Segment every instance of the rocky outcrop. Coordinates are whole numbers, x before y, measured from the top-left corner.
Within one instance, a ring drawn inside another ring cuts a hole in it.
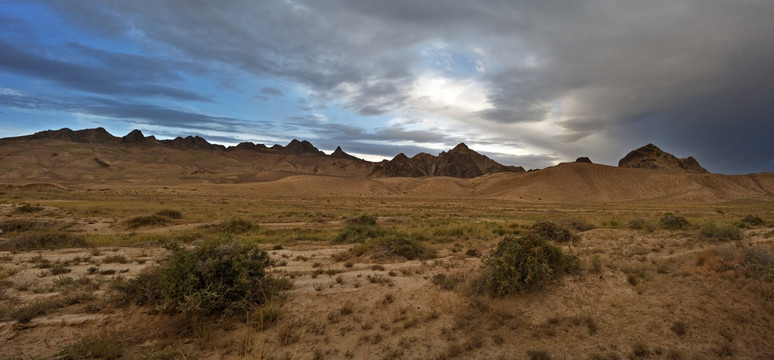
[[[342,150],[340,146],[338,146],[335,150],[330,156],[332,157],[344,159],[355,160],[355,161],[362,160],[358,158],[347,153]]]
[[[137,145],[146,144],[151,144],[158,145],[159,143],[157,139],[153,136],[146,137],[140,130],[135,129],[120,139],[123,144]]]
[[[325,154],[309,142],[305,140],[301,141],[294,139],[281,150],[286,153],[297,154],[310,154],[325,155]]]
[[[467,178],[472,178],[487,174],[503,172],[524,172],[524,168],[503,165],[468,148],[465,144],[461,143],[448,152],[442,152],[437,157],[426,153],[420,153],[411,158],[401,153],[391,160],[386,160],[375,165],[369,175],[374,176],[394,177],[399,176],[410,177],[433,176],[445,176]]]
[[[575,162],[578,163],[592,163],[592,162],[589,157],[578,157]]]
[[[693,173],[708,173],[708,171],[699,165],[698,161],[694,157],[678,158],[671,154],[663,151],[653,144],[649,144],[632,151],[619,161],[618,167],[672,170],[678,170]]]

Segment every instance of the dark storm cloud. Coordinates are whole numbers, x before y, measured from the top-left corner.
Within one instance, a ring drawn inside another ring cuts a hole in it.
[[[157,60],[135,55],[110,53],[73,44],[74,55],[87,57],[79,63],[51,59],[44,55],[23,50],[21,46],[0,39],[0,69],[16,74],[56,83],[71,89],[106,95],[159,96],[173,99],[195,101],[207,101],[207,98],[199,94],[153,83],[174,80],[179,80],[180,76],[170,69],[169,65]]]
[[[437,42],[468,49],[480,49],[488,71],[475,79],[486,89],[491,108],[458,116],[471,124],[471,133],[485,129],[514,144],[555,150],[555,154],[538,156],[530,161],[570,158],[584,154],[612,165],[629,150],[649,142],[680,152],[680,156],[695,155],[709,170],[722,172],[771,171],[774,149],[767,137],[774,127],[774,110],[765,95],[774,93],[771,65],[774,61],[770,37],[774,32],[774,1],[680,0],[611,2],[603,0],[553,1],[421,1],[333,0],[195,2],[184,0],[151,1],[123,0],[96,2],[83,0],[53,0],[49,3],[76,25],[120,39],[133,32],[155,45],[162,45],[206,67],[214,63],[258,76],[275,78],[308,87],[319,106],[328,102],[349,108],[364,116],[416,111],[411,92],[421,69],[423,50]],[[201,94],[166,87],[158,82],[138,83],[125,73],[87,72],[84,65],[49,59],[2,42],[0,52],[2,67],[85,91],[137,95],[141,93],[187,100],[204,100]],[[348,134],[400,141],[412,138],[428,140],[425,136],[398,131],[362,134],[349,128]],[[525,126],[552,118],[553,132],[523,131]],[[158,80],[175,74],[150,61],[145,66],[162,71],[150,75]],[[139,112],[162,119],[169,115],[142,108]],[[457,141],[431,132],[425,135],[439,141]],[[81,54],[98,60],[106,57],[80,49]],[[347,130],[330,128],[330,135]],[[509,125],[523,126],[507,131]]]

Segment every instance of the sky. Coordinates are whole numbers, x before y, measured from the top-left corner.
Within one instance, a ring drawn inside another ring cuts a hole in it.
[[[0,137],[24,135],[47,129],[103,127],[118,137],[136,129],[159,138],[199,135],[214,143],[233,145],[243,141],[283,145],[295,138],[309,141],[328,153],[340,145],[346,152],[372,161],[424,152],[436,155],[463,141],[471,148],[507,165],[542,168],[588,155],[595,163],[614,165],[630,151],[650,142],[679,157],[694,156],[707,170],[730,175],[774,170],[774,0],[481,0],[477,1],[377,0],[108,0],[0,0]]]

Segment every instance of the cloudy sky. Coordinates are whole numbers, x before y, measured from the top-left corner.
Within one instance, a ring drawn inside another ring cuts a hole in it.
[[[328,152],[340,144],[345,151],[373,160],[405,153],[410,156],[422,151],[436,154],[461,142],[505,164],[541,168],[582,156],[612,166],[630,150],[651,142],[679,157],[694,156],[710,171],[733,174],[774,170],[774,0],[548,0],[436,1],[414,0],[241,0],[217,1],[193,0],[19,0],[0,0],[0,137],[23,135],[46,129],[103,127],[119,137],[136,128],[160,138],[197,134],[217,143],[234,144],[244,141],[283,145],[293,138],[306,139]]]

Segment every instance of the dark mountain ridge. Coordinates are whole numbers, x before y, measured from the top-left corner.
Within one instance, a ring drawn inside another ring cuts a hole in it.
[[[199,136],[177,137],[173,139],[158,140],[153,136],[146,136],[138,129],[133,130],[123,137],[115,137],[101,127],[96,129],[73,130],[67,128],[43,131],[30,135],[11,138],[0,139],[0,145],[13,141],[51,139],[90,144],[101,144],[111,146],[135,146],[152,147],[157,146],[180,150],[196,150],[240,154],[247,157],[263,154],[288,155],[293,159],[307,158],[312,162],[314,158],[350,161],[370,168],[367,176],[376,177],[407,177],[444,176],[464,178],[470,178],[492,173],[507,172],[524,172],[524,168],[513,166],[506,166],[472,150],[462,143],[447,152],[442,152],[437,156],[425,153],[420,153],[411,158],[401,153],[391,160],[374,163],[360,159],[345,152],[339,146],[329,156],[308,141],[294,139],[285,146],[275,145],[268,147],[263,144],[244,142],[232,147],[211,143]]]

